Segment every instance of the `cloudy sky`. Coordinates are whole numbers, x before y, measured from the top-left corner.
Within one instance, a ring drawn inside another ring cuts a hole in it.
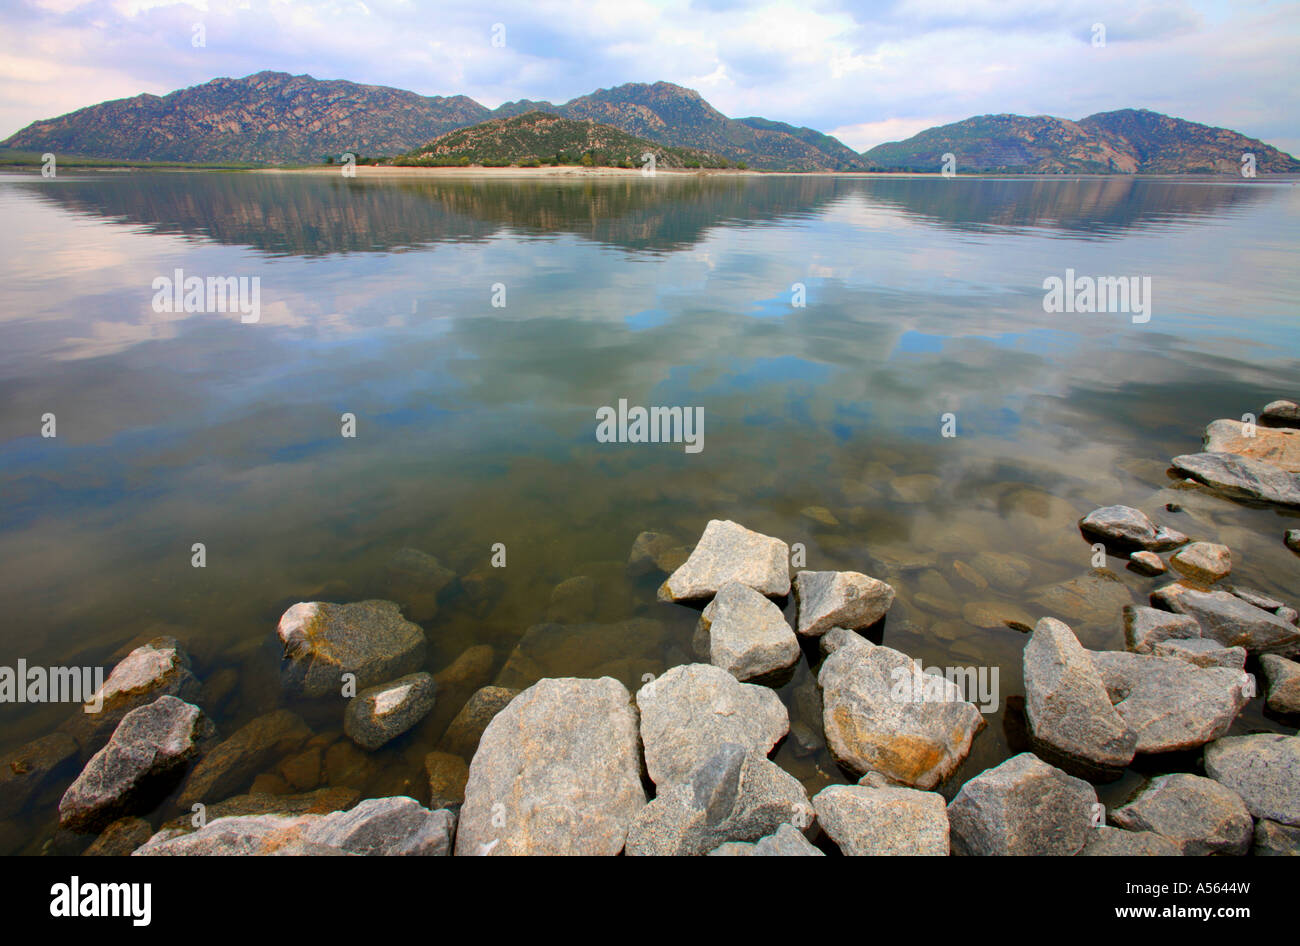
[[[1192,0],[802,0],[767,2],[732,0],[456,0],[6,0],[0,10],[0,138],[30,123],[110,98],[170,91],[221,76],[240,76],[267,69],[401,87],[425,94],[466,94],[489,106],[524,97],[562,102],[601,87],[663,79],[696,89],[721,111],[733,117],[757,115],[828,131],[859,150],[936,125],[983,113],[1051,114],[1076,119],[1101,110],[1143,106],[1200,122],[1229,127],[1300,154],[1300,3],[1290,0],[1203,2]],[[199,24],[205,44],[194,43]]]

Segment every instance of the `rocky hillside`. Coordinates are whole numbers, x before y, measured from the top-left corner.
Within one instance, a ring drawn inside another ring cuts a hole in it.
[[[874,168],[934,172],[941,169],[945,152],[954,154],[957,173],[985,171],[1033,173],[1238,173],[1243,152],[1255,154],[1257,173],[1300,172],[1300,161],[1270,146],[1227,129],[1210,127],[1145,110],[1128,109],[1096,114],[1077,122],[1049,116],[985,115],[924,131],[904,141],[882,144],[862,154],[865,161]]]
[[[220,78],[161,97],[148,94],[107,102],[27,126],[3,144],[12,149],[105,158],[163,161],[274,163],[312,162],[347,151],[362,155],[398,154],[453,129],[489,119],[490,111],[466,96],[426,97],[402,90],[265,71],[241,79]]]
[[[444,166],[467,165],[500,166],[536,166],[542,164],[584,164],[589,166],[635,168],[643,167],[643,154],[654,153],[657,168],[711,167],[728,167],[727,159],[703,150],[666,146],[591,120],[576,120],[541,111],[530,111],[518,116],[496,119],[446,133],[418,149],[394,159],[394,164]]]

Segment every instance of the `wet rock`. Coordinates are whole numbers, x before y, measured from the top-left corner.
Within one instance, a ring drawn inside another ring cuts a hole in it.
[[[1111,812],[1111,820],[1121,827],[1136,831],[1152,831],[1169,840],[1184,856],[1229,855],[1244,855],[1250,847],[1253,833],[1253,823],[1244,803],[1233,791],[1210,779],[1183,772],[1153,778],[1125,805]]]
[[[429,721],[423,728],[434,734],[445,732],[448,723],[475,691],[492,681],[495,656],[493,649],[487,645],[476,645],[468,648],[458,655],[454,661],[434,674],[437,699]]]
[[[472,758],[479,744],[482,734],[494,717],[520,693],[517,689],[495,686],[487,686],[479,689],[473,694],[449,725],[439,745],[443,751],[457,755],[467,760]]]
[[[224,667],[214,673],[203,682],[197,704],[205,708],[207,712],[218,717],[237,693],[240,681],[240,672],[233,667]]]
[[[1260,423],[1270,427],[1291,428],[1300,427],[1300,406],[1293,401],[1282,399],[1269,402],[1260,414]]]
[[[666,623],[644,618],[633,618],[619,622],[566,625],[551,623],[534,625],[525,632],[511,652],[495,680],[497,686],[522,689],[542,678],[570,674],[595,678],[605,675],[614,676],[626,685],[638,685],[644,673],[662,671],[663,651],[671,635]],[[621,663],[622,669],[613,669]]]
[[[970,565],[961,560],[953,560],[953,571],[969,584],[978,590],[984,590],[988,588],[989,582],[982,574]]]
[[[415,548],[403,548],[387,563],[386,572],[389,595],[403,606],[405,613],[414,621],[429,621],[436,617],[438,610],[438,596],[443,589],[455,580],[455,573],[441,564],[436,557]]]
[[[822,506],[806,506],[800,512],[801,516],[818,524],[832,528],[838,527],[840,523],[830,510]]]
[[[148,841],[155,832],[149,822],[139,817],[126,817],[117,820],[107,826],[95,841],[84,851],[82,856],[128,856],[136,849]]]
[[[911,504],[928,503],[933,497],[942,482],[937,475],[920,473],[894,477],[890,483],[891,494],[897,501]]]
[[[1260,659],[1260,666],[1267,681],[1267,707],[1276,712],[1286,714],[1300,713],[1300,663],[1272,654],[1265,654]]]
[[[1134,757],[1137,737],[1112,704],[1102,679],[1085,650],[1067,625],[1052,618],[1043,618],[1038,623],[1023,653],[1026,716],[1034,742],[1068,769],[1077,768],[1081,773],[1104,777],[1108,774],[1118,774]]]
[[[959,688],[944,678],[924,673],[911,657],[890,648],[874,645],[857,635],[837,628],[832,639],[835,648],[822,664],[818,679],[823,692],[825,737],[834,759],[857,776],[874,769],[907,786],[931,789],[954,771],[968,753],[974,736],[986,725],[976,706],[963,700]]]
[[[1224,735],[1248,700],[1243,691],[1247,683],[1245,673],[1223,667],[1199,667],[1180,659],[1115,651],[1090,651],[1089,655],[1100,674],[1112,701],[1123,720],[1137,735],[1136,751],[1140,754],[1192,749]]]
[[[1093,812],[1098,803],[1096,793],[1088,783],[1043,762],[1030,753],[1021,753],[967,781],[948,806],[952,852],[959,855],[1074,855],[1083,848],[1092,831]]]
[[[640,712],[640,732],[648,775],[660,788],[685,779],[700,765],[711,758],[727,743],[735,743],[766,756],[789,729],[788,712],[776,694],[766,687],[742,683],[726,671],[708,664],[692,664],[675,667],[639,689],[635,699]]]
[[[985,628],[996,628],[1007,627],[1018,630],[1027,631],[1032,627],[1034,620],[1033,616],[1016,604],[1004,601],[990,600],[971,602],[964,605],[961,612],[963,620],[976,627]]]
[[[1153,551],[1162,551],[1182,545],[1188,541],[1186,536],[1175,530],[1156,526],[1144,512],[1125,505],[1113,505],[1096,509],[1079,521],[1079,527],[1087,537],[1127,549],[1135,548]]]
[[[1174,569],[1188,581],[1207,586],[1225,577],[1231,572],[1232,564],[1231,552],[1226,545],[1204,542],[1194,542],[1178,550],[1171,558],[1170,562]]]
[[[894,590],[889,584],[857,572],[801,571],[795,575],[794,590],[798,605],[797,631],[804,636],[819,637],[832,627],[841,627],[852,630],[867,628],[879,621],[891,607],[895,596]]]
[[[280,765],[278,771],[288,786],[299,791],[310,791],[319,785],[323,768],[323,754],[320,746],[310,746],[302,752],[288,757]]]
[[[230,796],[249,783],[256,774],[282,758],[298,750],[311,736],[311,731],[298,715],[287,710],[279,710],[253,720],[203,756],[190,774],[179,796],[178,805],[187,810],[195,801],[210,805]]]
[[[425,756],[424,767],[429,783],[431,808],[444,808],[461,805],[464,800],[464,792],[469,774],[469,767],[462,757],[445,752],[435,751]]]
[[[697,627],[695,649],[698,657],[730,673],[742,682],[779,682],[788,676],[801,654],[797,638],[779,608],[772,601],[745,585],[730,581],[721,587],[717,595],[703,610]]]
[[[1254,734],[1222,738],[1206,747],[1204,761],[1207,775],[1233,791],[1242,798],[1252,815],[1300,828],[1300,736],[1286,736],[1278,734]]]
[[[1130,831],[1103,825],[1091,831],[1083,849],[1079,852],[1079,856],[1181,856],[1181,851],[1172,842],[1151,831]]]
[[[312,698],[341,694],[343,673],[354,673],[358,691],[413,672],[425,661],[426,637],[419,626],[403,618],[399,606],[391,601],[371,600],[348,604],[335,604],[324,602],[301,602],[290,607],[280,619],[277,633],[284,646],[285,658],[281,672],[282,684],[289,690]]]
[[[1235,586],[1225,589],[1235,596],[1260,609],[1276,615],[1285,606],[1284,602],[1257,591],[1239,586]]]
[[[1162,641],[1177,639],[1194,639],[1202,637],[1200,624],[1194,617],[1149,607],[1128,605],[1122,609],[1126,647],[1130,651],[1143,654],[1151,653],[1155,645]]]
[[[1272,429],[1267,426],[1256,426],[1249,430],[1241,421],[1224,419],[1214,421],[1206,428],[1202,448],[1209,453],[1230,454],[1265,462],[1291,473],[1300,472],[1300,430],[1288,429]]]
[[[380,685],[362,690],[348,703],[344,716],[344,732],[362,748],[373,751],[412,728],[433,709],[436,689],[433,677],[425,672],[417,672]]]
[[[1226,647],[1241,646],[1253,653],[1270,652],[1288,653],[1300,645],[1300,629],[1275,615],[1256,607],[1227,591],[1203,591],[1178,582],[1158,588],[1151,596],[1152,603],[1167,610],[1194,617],[1201,626],[1201,636],[1217,640]]]
[[[214,733],[215,729],[199,708],[171,696],[162,696],[152,703],[132,710],[121,721],[105,747],[95,754],[61,799],[59,809],[61,827],[78,832],[98,831],[119,818],[151,807],[172,787],[199,752],[200,743]]]
[[[366,789],[380,774],[381,764],[377,759],[348,740],[344,739],[329,746],[325,752],[324,759],[326,778],[331,785],[348,786],[358,790]]]
[[[657,571],[668,574],[682,563],[673,563],[674,552],[679,546],[678,540],[668,534],[645,531],[637,536],[630,551],[626,570],[633,575],[644,575]]]
[[[658,592],[659,600],[680,602],[712,598],[721,586],[729,581],[738,581],[770,597],[785,597],[790,591],[789,564],[789,548],[785,542],[747,529],[730,520],[710,520],[702,536],[687,560],[673,572]]]
[[[247,794],[234,796],[204,807],[202,823],[209,823],[221,818],[263,815],[295,816],[313,814],[326,814],[334,811],[349,809],[361,800],[361,793],[355,788],[341,787],[325,787],[302,793],[267,793],[251,791]],[[189,833],[202,825],[195,825],[196,813],[188,812],[164,823],[160,830],[177,833]]]
[[[647,800],[642,786],[637,713],[626,687],[609,677],[598,679],[544,679],[520,694],[488,724],[472,761],[456,841],[457,855],[589,854],[616,855],[623,849],[629,826]]]
[[[1261,819],[1256,823],[1251,853],[1256,856],[1300,856],[1300,827],[1293,827],[1266,819]]]
[[[812,800],[820,826],[846,856],[949,856],[949,826],[946,806],[942,795],[906,788],[833,785],[819,792]]]
[[[1300,529],[1291,529],[1284,532],[1284,543],[1288,548],[1294,552],[1300,553]]]
[[[972,565],[978,574],[987,579],[987,583],[1004,592],[1011,593],[1019,591],[1028,585],[1033,577],[1033,569],[1030,563],[1020,557],[1007,553],[988,551],[982,551],[973,558]]]
[[[737,743],[725,743],[691,771],[683,781],[667,786],[638,813],[627,835],[627,853],[631,856],[704,855],[726,842],[755,841],[775,832],[783,823],[802,829],[811,825],[815,812],[799,782],[759,752]]]
[[[55,732],[32,741],[0,758],[0,818],[8,818],[19,812],[40,792],[61,778],[71,777],[75,771],[79,750],[76,740],[65,732]]]
[[[590,621],[594,615],[596,607],[596,583],[590,576],[582,575],[570,578],[556,585],[552,591],[546,614],[546,621],[568,624]]]
[[[1141,574],[1148,576],[1158,576],[1166,573],[1167,568],[1163,560],[1155,552],[1144,550],[1139,550],[1131,553],[1129,557],[1129,568]]]
[[[1184,640],[1174,639],[1157,642],[1152,651],[1154,656],[1179,658],[1197,667],[1225,667],[1240,671],[1244,669],[1248,653],[1241,647],[1225,648],[1216,641],[1206,638],[1193,638]]]
[[[276,773],[261,773],[255,777],[249,789],[250,794],[288,795],[294,790],[283,777]]]
[[[801,831],[790,824],[783,824],[773,833],[753,843],[745,842],[728,842],[711,851],[709,856],[826,856],[810,843]]]
[[[1097,568],[1084,575],[1050,587],[1036,594],[1033,600],[1043,611],[1087,623],[1109,625],[1123,608],[1133,603],[1127,585],[1110,569]]]
[[[135,648],[113,668],[100,690],[87,704],[92,705],[102,698],[101,710],[93,713],[79,713],[63,727],[89,752],[100,748],[128,712],[167,694],[187,702],[194,702],[202,689],[191,669],[190,657],[183,647],[173,636],[159,636]]]
[[[1233,498],[1257,500],[1289,507],[1300,506],[1300,476],[1265,462],[1231,454],[1205,452],[1178,456],[1173,459],[1171,464],[1176,471]]]

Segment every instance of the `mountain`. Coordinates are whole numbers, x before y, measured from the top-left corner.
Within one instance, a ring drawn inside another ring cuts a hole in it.
[[[314,162],[347,151],[362,155],[393,155],[456,128],[490,119],[490,110],[466,96],[427,97],[396,89],[273,72],[262,72],[239,79],[221,78],[160,97],[146,94],[87,107],[60,117],[30,124],[3,144],[17,150],[108,158],[165,161],[236,161],[252,163]]]
[[[1300,172],[1300,161],[1260,141],[1226,129],[1206,126],[1146,110],[1128,109],[1095,114],[1077,122],[1049,116],[987,115],[928,129],[904,141],[881,144],[862,155],[871,167],[888,170],[937,171],[942,167],[945,153],[954,155],[957,172],[1083,173],[1164,174],[1189,173],[1239,173],[1243,153],[1254,153],[1258,173]]]
[[[655,153],[656,167],[674,168],[693,167],[727,167],[727,159],[701,150],[665,146],[589,119],[576,120],[541,111],[530,111],[521,115],[496,119],[446,133],[417,149],[393,160],[397,165],[480,165],[491,166],[583,163],[592,166],[641,168],[643,154]]]

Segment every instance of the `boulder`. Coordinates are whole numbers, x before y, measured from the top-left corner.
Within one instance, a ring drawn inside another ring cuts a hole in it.
[[[347,705],[344,716],[344,730],[347,736],[364,749],[373,751],[412,728],[433,709],[436,689],[433,677],[426,672],[417,672],[380,685],[362,690]]]
[[[949,827],[947,810],[943,797],[937,793],[899,787],[873,787],[861,785],[834,785],[820,791],[812,800],[820,826],[846,856],[904,855],[909,856],[949,856]]]
[[[1056,619],[1045,617],[1038,622],[1023,654],[1026,717],[1035,745],[1068,770],[1077,769],[1079,773],[1103,778],[1115,776],[1134,758],[1137,736],[1113,706],[1101,677],[1090,658],[1069,627]]]
[[[969,752],[973,737],[986,725],[977,707],[963,699],[958,686],[941,677],[925,673],[911,657],[891,648],[875,645],[848,630],[836,629],[826,635],[834,647],[819,671],[818,681],[823,691],[823,722],[826,741],[836,762],[857,776],[874,769],[905,785],[926,790],[935,787],[957,768]]]
[[[1206,542],[1194,542],[1181,548],[1171,557],[1170,562],[1174,569],[1188,581],[1205,586],[1209,586],[1225,577],[1231,572],[1232,560],[1230,549],[1224,545]]]
[[[1300,737],[1269,733],[1221,738],[1205,748],[1204,762],[1207,775],[1239,795],[1253,816],[1278,822],[1293,827],[1300,827]]]
[[[1096,509],[1080,520],[1078,524],[1084,536],[1125,549],[1143,549],[1153,551],[1161,551],[1179,546],[1189,541],[1186,536],[1174,530],[1156,526],[1144,512],[1125,505],[1113,505]]]
[[[201,742],[212,735],[215,729],[199,708],[171,696],[162,696],[150,704],[134,709],[124,716],[104,748],[96,752],[60,800],[59,809],[60,827],[79,832],[100,831],[118,818],[148,810],[165,796],[199,752]]]
[[[704,608],[698,623],[695,641],[696,656],[728,672],[742,682],[781,683],[788,678],[801,653],[797,638],[778,607],[770,600],[754,590],[737,582],[730,582],[722,586],[712,601]]]
[[[1154,656],[1178,658],[1199,667],[1225,667],[1240,671],[1244,669],[1248,653],[1241,647],[1226,648],[1214,640],[1206,638],[1172,639],[1158,642],[1151,651]]]
[[[714,756],[724,744],[735,743],[766,756],[789,729],[788,711],[777,695],[767,687],[739,682],[727,671],[705,663],[677,666],[639,689],[635,698],[640,712],[640,732],[648,775],[660,788],[687,779],[697,767]]]
[[[856,630],[869,627],[882,619],[894,602],[895,592],[889,584],[858,572],[800,571],[795,576],[794,589],[798,607],[797,630],[800,635],[818,638],[833,626]]]
[[[426,638],[420,627],[402,617],[400,607],[392,601],[369,600],[348,604],[335,604],[324,602],[301,602],[290,607],[281,618],[276,632],[285,649],[280,679],[287,690],[312,698],[341,694],[343,673],[353,673],[358,691],[416,671],[425,660]]]
[[[206,753],[193,769],[180,793],[178,804],[181,809],[188,809],[197,802],[209,805],[229,797],[248,784],[256,774],[269,768],[272,764],[297,751],[311,736],[311,731],[298,715],[287,710],[278,710],[253,720]]]
[[[487,686],[475,691],[450,723],[439,744],[442,751],[454,754],[468,760],[473,757],[483,733],[493,718],[519,694],[520,690],[499,686]]]
[[[1284,399],[1278,399],[1267,404],[1260,415],[1260,423],[1269,427],[1282,428],[1300,428],[1300,405],[1293,401]]]
[[[627,835],[627,853],[631,856],[703,855],[728,842],[757,841],[787,823],[801,830],[813,824],[814,812],[800,783],[761,753],[738,743],[725,743],[692,770],[684,780],[667,786],[638,813]]]
[[[192,672],[190,658],[184,647],[172,636],[159,636],[137,647],[115,665],[100,689],[87,703],[83,710],[99,705],[99,711],[79,713],[62,727],[74,736],[87,752],[100,748],[128,712],[166,695],[188,702],[196,701],[202,688]]]
[[[1277,616],[1261,609],[1226,591],[1203,591],[1178,582],[1160,587],[1150,595],[1152,604],[1170,611],[1195,618],[1201,626],[1201,636],[1217,640],[1226,647],[1241,646],[1253,653],[1272,652],[1288,653],[1300,646],[1300,628]]]
[[[626,687],[609,677],[598,679],[544,679],[521,693],[489,722],[471,763],[456,841],[457,855],[590,854],[617,855],[624,847],[629,826],[646,801],[641,775],[637,713]]]
[[[1253,822],[1245,805],[1235,792],[1208,778],[1182,772],[1153,778],[1125,805],[1112,811],[1110,817],[1115,824],[1130,830],[1155,832],[1170,841],[1184,856],[1227,855],[1244,855],[1249,849],[1253,833]]]
[[[1170,841],[1151,831],[1130,831],[1108,826],[1102,826],[1090,831],[1087,842],[1077,856],[1180,856],[1182,851]]]
[[[1093,821],[1099,803],[1092,785],[1046,763],[1030,753],[1021,753],[967,781],[948,806],[952,852],[958,855],[1074,855],[1082,849],[1094,830]]]
[[[1300,713],[1300,663],[1272,654],[1265,654],[1260,659],[1260,665],[1267,682],[1267,707],[1275,712],[1285,714],[1293,714]]]
[[[1247,677],[1243,672],[1223,667],[1198,667],[1182,659],[1115,651],[1091,651],[1090,655],[1120,716],[1137,735],[1136,753],[1143,754],[1193,749],[1225,734],[1246,702]]]
[[[0,757],[0,818],[8,818],[18,813],[41,791],[60,779],[71,777],[75,771],[79,752],[78,743],[70,734],[60,731],[40,737]]]
[[[1200,638],[1202,634],[1200,623],[1190,615],[1178,614],[1150,607],[1128,605],[1122,609],[1126,647],[1130,651],[1142,654],[1151,653],[1155,645],[1163,640]]]
[[[1300,472],[1300,430],[1281,428],[1276,429],[1265,426],[1253,426],[1249,428],[1240,421],[1227,419],[1214,420],[1206,429],[1203,440],[1203,450],[1212,453],[1230,454],[1265,462],[1291,473]]]
[[[727,842],[710,852],[709,856],[826,856],[811,844],[800,830],[788,823],[781,825],[773,834],[764,837],[753,843],[745,842]]]
[[[658,598],[662,601],[696,601],[713,597],[722,586],[730,581],[736,581],[770,597],[785,597],[790,591],[789,566],[789,548],[784,541],[749,530],[730,520],[710,520],[701,538],[685,562],[675,570],[659,589]]]
[[[1300,507],[1300,476],[1265,462],[1231,454],[1205,452],[1174,457],[1171,464],[1176,471],[1233,498],[1261,501],[1288,507]]]

